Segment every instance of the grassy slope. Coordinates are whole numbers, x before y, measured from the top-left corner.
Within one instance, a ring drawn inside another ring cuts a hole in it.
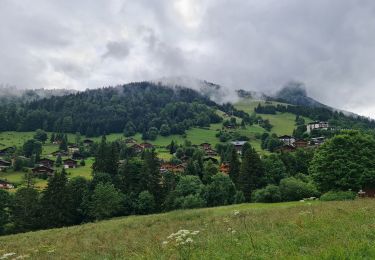
[[[271,130],[272,133],[276,133],[278,135],[291,135],[296,127],[295,124],[295,115],[290,113],[280,113],[278,111],[276,115],[259,114],[263,119],[268,119],[273,126],[274,126]],[[254,108],[259,104],[266,105],[264,101],[243,100],[243,101],[237,103],[235,106],[237,109],[242,110],[250,114],[254,113]],[[268,102],[272,105],[282,104],[283,105],[287,105],[287,104],[276,102]],[[311,119],[305,118],[306,122],[312,121]]]
[[[341,259],[373,259],[375,255],[374,239],[375,235],[374,226],[375,200],[358,200],[353,202],[338,202],[324,203],[316,202],[311,205],[299,202],[272,204],[247,204],[205,209],[178,211],[162,214],[143,216],[134,216],[71,227],[8,236],[0,238],[0,254],[15,252],[16,256],[28,255],[33,259],[188,259]],[[196,230],[201,231],[198,235],[192,236],[194,243],[189,246],[176,246],[173,241],[166,245],[161,244],[171,234],[181,229]],[[234,210],[240,210],[240,215],[233,214]]]

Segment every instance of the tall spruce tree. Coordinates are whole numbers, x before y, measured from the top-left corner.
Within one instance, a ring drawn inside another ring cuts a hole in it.
[[[243,155],[242,162],[238,178],[238,187],[244,194],[247,201],[251,201],[251,193],[258,188],[262,187],[264,178],[264,171],[261,159],[255,150],[252,148],[246,150],[245,154]]]
[[[106,166],[106,160],[107,146],[106,137],[104,136],[102,136],[101,142],[98,148],[93,165],[93,171],[96,172],[105,172]]]
[[[145,180],[147,184],[147,190],[153,195],[156,200],[158,206],[160,206],[162,199],[160,195],[162,190],[161,181],[162,180],[160,170],[160,164],[158,159],[154,150],[152,149],[153,150],[148,150],[144,153],[144,157],[143,174],[144,172],[146,178]]]
[[[232,150],[229,156],[229,176],[234,184],[237,186],[238,186],[238,178],[240,170],[240,165],[241,165],[238,154],[235,148],[233,147],[232,146]]]
[[[41,200],[42,218],[43,227],[48,228],[56,227],[60,227],[72,224],[71,200],[71,196],[69,191],[67,188],[67,177],[64,168],[61,172],[57,172],[48,180],[48,184],[44,191],[43,191]]]

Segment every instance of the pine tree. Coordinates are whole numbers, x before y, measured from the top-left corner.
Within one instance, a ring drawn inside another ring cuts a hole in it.
[[[247,149],[243,157],[241,166],[238,178],[238,187],[244,194],[247,201],[251,201],[251,193],[255,190],[259,188],[263,185],[262,182],[264,179],[264,171],[261,159],[254,149]]]
[[[71,197],[69,192],[67,188],[67,177],[64,168],[61,172],[57,172],[48,180],[48,184],[43,193],[41,201],[42,215],[42,222],[43,227],[47,228],[56,227],[60,227],[68,225],[72,223],[71,201]]]
[[[96,172],[105,172],[106,166],[106,154],[107,148],[106,137],[102,135],[102,139],[96,154],[95,159],[93,166],[93,171]]]
[[[117,175],[118,171],[119,153],[117,143],[114,142],[113,144],[107,145],[105,155],[105,163],[103,172],[109,173],[112,177],[116,175]]]
[[[68,141],[66,133],[65,135],[62,135],[61,143],[60,144],[59,149],[63,151],[67,151],[68,149]]]
[[[160,164],[158,159],[154,150],[150,150],[145,152],[144,157],[143,173],[144,173],[146,178],[145,180],[147,184],[147,189],[155,198],[158,205],[160,205],[162,201],[161,194],[162,187],[161,186],[161,179],[162,181],[160,170]]]
[[[238,154],[235,148],[233,147],[232,146],[232,150],[229,156],[229,176],[234,184],[237,186],[238,184],[238,177],[240,170],[240,162]]]
[[[55,138],[55,133],[52,133],[50,138],[50,142],[53,143],[55,141],[56,137]]]

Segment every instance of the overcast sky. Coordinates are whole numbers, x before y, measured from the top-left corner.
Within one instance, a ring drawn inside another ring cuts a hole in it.
[[[375,1],[371,0],[188,0],[135,0],[131,1],[109,0],[0,0],[0,83],[29,88],[65,88],[84,89],[166,77],[185,75],[214,82],[233,88],[269,91],[277,89],[289,80],[298,80],[305,83],[310,95],[329,105],[349,110],[375,118]]]

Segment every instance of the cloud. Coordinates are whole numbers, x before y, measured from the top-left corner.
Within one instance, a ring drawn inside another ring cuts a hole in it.
[[[375,2],[371,0],[317,0],[311,1],[289,0],[280,1],[276,0],[231,0],[147,0],[131,1],[119,0],[79,1],[71,0],[59,1],[37,0],[1,0],[0,5],[0,62],[0,83],[29,88],[69,88],[82,89],[113,85],[140,80],[152,80],[164,77],[188,76],[218,83],[233,89],[238,88],[267,91],[273,91],[292,79],[304,82],[310,95],[329,105],[375,117],[375,108],[372,104],[375,98],[373,73],[375,66]]]

